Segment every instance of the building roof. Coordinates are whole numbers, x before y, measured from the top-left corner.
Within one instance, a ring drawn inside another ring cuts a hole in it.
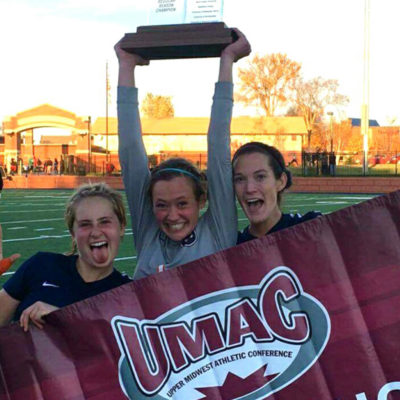
[[[274,133],[289,134],[307,134],[306,126],[303,117],[294,116],[292,117],[260,117],[256,118],[252,117],[240,117],[232,119],[231,130],[232,134],[244,134],[265,133],[269,133],[276,134]]]
[[[255,117],[241,117],[233,118],[231,125],[231,134],[238,134],[274,134],[278,133],[285,134],[306,134],[307,130],[304,121],[303,117]],[[186,134],[197,135],[203,135],[208,131],[209,117],[174,117],[176,118],[154,119],[142,118],[141,120],[143,135],[165,134],[176,135]],[[95,134],[104,134],[106,131],[106,117],[98,117],[91,127],[91,132]],[[109,134],[117,134],[117,118],[113,117],[108,117],[108,130]]]
[[[361,119],[359,118],[350,118],[351,124],[353,126],[361,126]],[[374,120],[370,119],[369,122],[369,126],[372,127],[378,127],[380,126],[376,119]]]
[[[84,118],[80,117],[73,113],[64,109],[48,104],[42,104],[42,105],[22,111],[13,116],[6,117],[3,122],[3,129],[5,133],[16,131],[23,131],[27,129],[52,126],[59,127],[66,127],[81,131],[87,130],[87,123]]]
[[[32,116],[43,115],[51,115],[64,117],[73,119],[76,118],[76,114],[67,110],[57,107],[47,103],[40,105],[20,112],[15,115],[18,118],[24,118]]]

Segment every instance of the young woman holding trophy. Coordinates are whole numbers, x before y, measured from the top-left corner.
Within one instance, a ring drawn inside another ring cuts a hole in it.
[[[138,91],[135,85],[135,67],[148,65],[149,61],[136,54],[128,53],[121,49],[120,42],[116,44],[115,49],[119,62],[118,115],[119,127],[119,156],[122,167],[124,183],[130,209],[136,249],[138,258],[134,279],[141,278],[163,270],[177,266],[235,245],[237,236],[237,225],[236,208],[233,189],[230,150],[230,125],[232,113],[233,99],[232,69],[233,63],[248,55],[251,51],[249,42],[239,30],[234,30],[239,38],[223,50],[220,58],[219,79],[216,83],[208,135],[208,151],[207,186],[203,174],[192,164],[183,158],[169,159],[150,171],[141,132],[138,104]],[[208,210],[200,217],[200,211],[204,206],[208,199]]]

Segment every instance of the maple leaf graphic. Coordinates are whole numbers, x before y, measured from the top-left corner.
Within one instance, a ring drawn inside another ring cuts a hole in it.
[[[222,386],[198,388],[195,389],[206,396],[200,400],[231,400],[252,392],[262,387],[278,375],[276,374],[266,375],[266,372],[268,364],[266,364],[251,374],[244,378],[242,378],[230,372],[228,374]]]

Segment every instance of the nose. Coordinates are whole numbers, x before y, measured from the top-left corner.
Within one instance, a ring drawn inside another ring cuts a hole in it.
[[[171,221],[175,221],[179,219],[179,216],[177,208],[174,206],[170,206],[168,210],[167,219]]]
[[[91,231],[90,230],[90,235],[93,237],[97,237],[103,234],[102,233],[102,232],[99,226],[97,225],[93,225]]]
[[[248,193],[253,193],[256,189],[256,185],[253,179],[248,179],[246,182],[245,187],[245,191]]]

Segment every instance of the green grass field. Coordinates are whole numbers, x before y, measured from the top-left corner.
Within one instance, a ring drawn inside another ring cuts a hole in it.
[[[64,206],[72,191],[67,190],[4,190],[0,202],[0,221],[3,231],[3,252],[5,256],[15,253],[19,253],[23,256],[17,261],[11,270],[0,278],[0,286],[23,261],[39,251],[65,252],[70,249],[71,241],[63,219]],[[318,210],[325,214],[371,198],[374,195],[326,194],[292,194],[288,193],[285,198],[283,210],[287,212],[295,212],[304,213],[310,210]],[[136,263],[136,256],[133,241],[131,226],[129,221],[125,237],[121,245],[118,257],[115,262],[115,267],[121,271],[125,271],[128,275],[132,276]],[[239,229],[247,225],[247,221],[239,206]],[[126,206],[126,197],[124,201]]]

